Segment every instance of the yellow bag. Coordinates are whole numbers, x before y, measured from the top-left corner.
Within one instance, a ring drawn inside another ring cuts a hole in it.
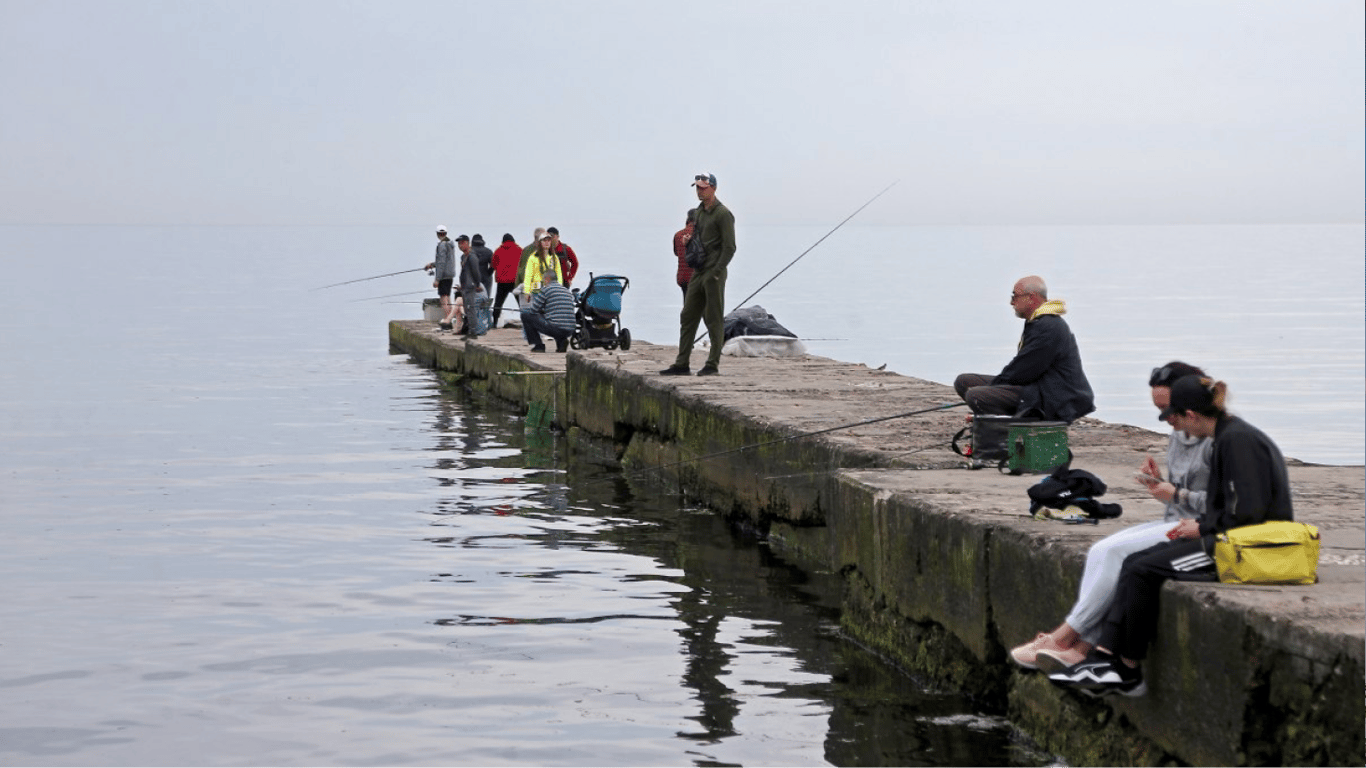
[[[1315,526],[1287,521],[1274,521],[1265,523],[1235,528],[1215,536],[1214,557],[1220,582],[1250,584],[1311,584],[1317,582],[1317,567],[1320,549],[1319,532]]]

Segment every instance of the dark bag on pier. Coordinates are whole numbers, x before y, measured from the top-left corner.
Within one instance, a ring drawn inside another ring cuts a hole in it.
[[[1073,469],[1065,463],[1026,492],[1031,500],[1030,514],[1035,515],[1041,507],[1062,510],[1070,506],[1078,508],[1090,518],[1103,519],[1119,517],[1122,513],[1122,507],[1118,504],[1097,502],[1095,498],[1104,494],[1108,487],[1099,477],[1085,470]]]
[[[969,423],[952,438],[953,450],[968,459],[968,468],[975,469],[992,466],[1004,473],[1014,474],[1051,472],[1055,467],[1069,463],[1072,456],[1067,444],[1067,422],[1002,415],[974,414]],[[966,446],[959,444],[968,436],[971,440]]]

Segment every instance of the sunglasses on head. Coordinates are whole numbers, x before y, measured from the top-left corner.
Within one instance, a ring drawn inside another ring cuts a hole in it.
[[[1149,383],[1149,387],[1160,386],[1165,386],[1170,384],[1170,380],[1174,371],[1173,367],[1169,365],[1158,368],[1153,368],[1150,376]]]

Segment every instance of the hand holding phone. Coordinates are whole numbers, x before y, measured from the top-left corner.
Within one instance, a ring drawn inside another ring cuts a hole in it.
[[[1140,482],[1150,487],[1159,483],[1162,482],[1160,479],[1144,472],[1135,472],[1134,477]]]

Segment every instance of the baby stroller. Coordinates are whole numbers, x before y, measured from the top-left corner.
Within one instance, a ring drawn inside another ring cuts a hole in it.
[[[573,349],[589,349],[593,347],[628,350],[630,346],[630,330],[620,327],[619,318],[622,294],[629,285],[629,278],[617,275],[604,275],[595,277],[590,273],[589,285],[584,291],[574,290],[577,302],[575,330],[569,341]]]

